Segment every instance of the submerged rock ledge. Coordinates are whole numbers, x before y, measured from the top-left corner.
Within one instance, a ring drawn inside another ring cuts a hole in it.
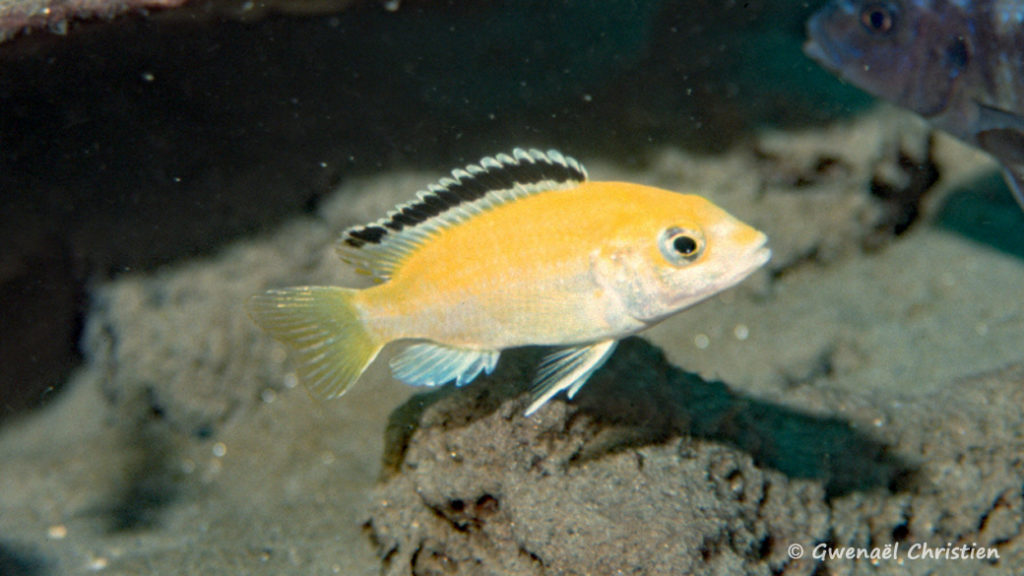
[[[383,481],[374,492],[374,505],[364,526],[377,547],[387,576],[439,574],[571,575],[580,574],[820,574],[822,568],[810,552],[817,544],[868,549],[902,541],[902,550],[917,542],[939,548],[952,543],[998,550],[999,561],[908,560],[875,566],[843,560],[828,563],[827,574],[979,573],[993,568],[1009,570],[1024,558],[1024,541],[1021,537],[1024,430],[1016,417],[993,418],[988,398],[1002,398],[1007,411],[1024,401],[1024,366],[971,378],[955,391],[959,398],[956,415],[932,411],[928,402],[858,407],[850,421],[807,413],[737,395],[720,382],[708,382],[668,365],[659,351],[640,339],[630,339],[571,404],[557,399],[529,419],[521,416],[528,399],[517,384],[528,377],[537,355],[522,352],[483,385],[416,396],[391,416]],[[808,553],[794,560],[788,549],[797,543]],[[835,400],[834,411],[850,413],[843,400]]]

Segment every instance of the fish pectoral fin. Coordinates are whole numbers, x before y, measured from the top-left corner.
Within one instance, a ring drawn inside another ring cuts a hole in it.
[[[572,398],[582,387],[593,373],[602,366],[615,349],[618,340],[607,340],[585,346],[565,348],[557,351],[544,358],[533,386],[533,398],[525,413],[528,417],[560,391],[568,389],[568,397]]]
[[[975,133],[981,133],[995,131],[1015,131],[1019,132],[1024,131],[1024,117],[1019,113],[1001,108],[987,105],[979,102],[975,102],[978,107],[978,115],[975,126]]]
[[[471,382],[482,372],[489,374],[493,372],[500,355],[500,351],[488,350],[477,350],[449,347],[434,343],[422,343],[409,346],[390,361],[390,366],[394,377],[410,385],[431,387],[438,386],[454,380],[457,386],[462,386]]]
[[[1022,210],[1024,210],[1024,165],[1016,166],[1004,166],[1004,177],[1014,196]]]
[[[979,146],[998,160],[1003,166],[1005,179],[1019,204],[1024,210],[1024,116],[1013,112],[979,104],[979,113],[976,137]]]

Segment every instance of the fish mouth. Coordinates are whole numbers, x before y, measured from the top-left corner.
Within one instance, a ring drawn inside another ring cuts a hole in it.
[[[751,272],[760,268],[766,264],[770,260],[772,253],[771,249],[767,246],[768,240],[766,236],[762,235],[762,239],[755,247],[752,251],[750,260],[751,264],[750,272]]]
[[[772,253],[771,249],[767,245],[763,245],[755,250],[753,260],[755,264],[755,269],[762,267],[770,260]]]
[[[803,44],[803,51],[806,56],[823,66],[830,67],[834,67],[834,61],[820,44],[815,39],[811,38]]]
[[[732,286],[739,283],[765,265],[770,259],[772,254],[771,249],[767,246],[768,238],[762,233],[759,240],[746,255],[745,260],[742,265],[737,266],[734,272],[723,279],[723,285],[728,286]]]
[[[842,59],[833,46],[826,41],[827,35],[823,30],[824,22],[829,15],[827,9],[819,12],[810,18],[807,23],[806,28],[808,38],[803,45],[804,54],[822,66],[829,69],[839,69],[842,65]]]

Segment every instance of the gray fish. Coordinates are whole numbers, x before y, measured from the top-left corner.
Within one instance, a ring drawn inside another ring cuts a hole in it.
[[[833,0],[809,20],[805,53],[824,67],[871,94],[890,101],[924,116],[931,124],[991,154],[1001,163],[1006,179],[1019,204],[1024,210],[1024,0]]]

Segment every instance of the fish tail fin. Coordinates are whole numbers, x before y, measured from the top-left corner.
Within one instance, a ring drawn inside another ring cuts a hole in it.
[[[301,381],[315,396],[331,398],[344,394],[361,375],[378,354],[384,344],[367,330],[353,301],[356,290],[333,287],[294,287],[269,291],[253,296],[248,300],[246,308],[254,322],[276,339],[288,346],[296,355],[298,375]]]

